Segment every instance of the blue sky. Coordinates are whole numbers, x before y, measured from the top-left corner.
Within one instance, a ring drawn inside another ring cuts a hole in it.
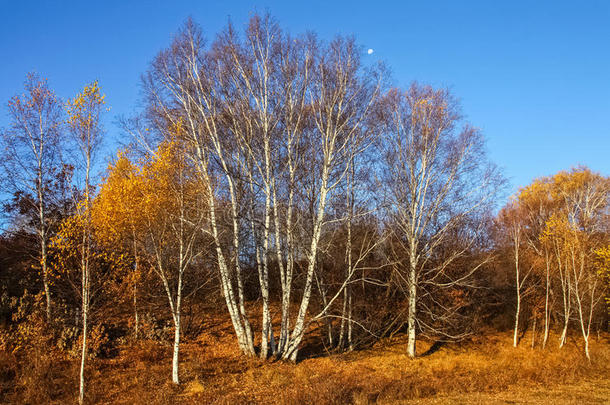
[[[405,86],[413,80],[450,88],[461,101],[464,113],[472,124],[484,130],[491,159],[503,168],[511,183],[511,189],[530,183],[533,178],[583,164],[607,176],[610,172],[610,1],[366,1],[253,1],[28,1],[0,0],[0,128],[8,124],[6,101],[20,91],[27,71],[36,71],[47,78],[61,98],[71,97],[87,83],[98,78],[111,108],[105,123],[111,149],[121,133],[113,123],[116,115],[130,115],[138,106],[140,77],[156,53],[169,44],[172,35],[189,15],[203,27],[208,37],[213,37],[230,19],[238,26],[243,26],[253,11],[269,11],[291,33],[314,30],[324,39],[337,34],[354,34],[363,47],[375,49],[370,61],[383,60],[391,67],[395,84]]]

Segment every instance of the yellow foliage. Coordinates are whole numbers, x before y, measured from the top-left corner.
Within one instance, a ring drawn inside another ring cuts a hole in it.
[[[68,119],[68,124],[73,127],[86,128],[90,128],[96,120],[95,113],[99,111],[97,107],[105,104],[105,95],[100,94],[102,93],[97,80],[90,85],[84,87],[83,91],[68,101],[67,105]]]
[[[199,208],[190,204],[199,200],[204,189],[187,163],[186,158],[176,142],[165,142],[160,145],[155,154],[145,156],[137,162],[130,161],[125,152],[120,152],[116,161],[108,167],[108,173],[94,204],[92,220],[97,233],[104,240],[109,241],[126,240],[163,226],[164,219],[182,209],[194,209]]]
[[[602,248],[597,249],[595,252],[597,260],[596,266],[598,271],[599,276],[601,277],[604,283],[605,293],[605,300],[608,307],[608,311],[610,314],[610,245]]]
[[[82,258],[83,237],[84,237],[86,213],[79,212],[67,218],[61,223],[58,231],[51,241],[51,248],[56,252],[55,259],[50,265],[52,273],[57,277],[65,277],[73,273],[79,269],[80,262]],[[88,253],[88,258],[90,263],[94,264],[93,268],[105,267],[109,266],[116,270],[124,269],[130,266],[128,256],[119,250],[106,249],[94,240],[93,247]]]

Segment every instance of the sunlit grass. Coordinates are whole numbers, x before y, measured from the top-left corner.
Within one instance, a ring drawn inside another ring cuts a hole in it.
[[[343,404],[394,403],[418,399],[440,403],[460,403],[459,399],[483,403],[500,398],[503,392],[515,392],[519,395],[532,392],[541,397],[540,390],[558,391],[563,383],[572,387],[585,381],[607,381],[610,369],[610,336],[602,335],[600,339],[593,339],[591,364],[585,357],[576,333],[563,350],[557,347],[558,337],[552,334],[546,349],[531,348],[531,336],[525,335],[519,347],[513,349],[511,333],[489,333],[479,338],[459,343],[446,344],[430,354],[426,354],[433,342],[419,340],[417,348],[419,357],[410,360],[406,354],[406,340],[402,337],[381,341],[371,348],[350,353],[304,359],[297,364],[245,358],[237,352],[234,337],[226,324],[216,323],[204,333],[185,343],[181,352],[181,385],[176,387],[171,384],[170,369],[171,347],[157,342],[145,341],[119,348],[116,357],[92,361],[89,370],[89,402],[94,403],[144,404],[203,403],[233,404],[248,403],[285,404]],[[73,400],[76,368],[64,361],[50,373],[54,380],[38,387],[58,391],[46,397],[53,403],[65,403]],[[578,398],[578,392],[571,392]]]

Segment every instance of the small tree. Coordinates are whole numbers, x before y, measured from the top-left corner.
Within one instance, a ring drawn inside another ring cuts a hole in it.
[[[87,355],[87,339],[89,307],[91,298],[90,294],[91,290],[90,285],[92,232],[91,219],[91,207],[93,199],[93,187],[91,178],[94,160],[94,155],[100,144],[102,133],[100,118],[105,102],[105,96],[101,92],[97,80],[90,85],[84,87],[83,91],[67,102],[68,123],[73,139],[79,150],[81,159],[81,172],[83,184],[83,199],[78,206],[78,214],[83,218],[83,229],[80,250],[82,281],[81,301],[82,305],[82,343],[79,388],[79,403],[83,403],[84,399],[85,381],[84,375],[85,369],[85,362]]]
[[[520,319],[523,299],[526,294],[532,290],[526,290],[526,281],[532,273],[533,265],[528,267],[523,254],[525,239],[525,234],[527,225],[524,211],[516,201],[510,201],[512,202],[502,209],[499,215],[499,222],[505,234],[512,249],[512,255],[514,263],[515,273],[516,304],[515,309],[515,318],[513,334],[513,347],[517,347],[519,340],[518,336]]]
[[[142,275],[140,255],[142,243],[142,232],[144,224],[141,217],[142,192],[138,181],[140,170],[127,156],[127,151],[119,152],[117,159],[108,166],[106,178],[102,181],[100,190],[93,204],[92,220],[96,235],[106,246],[130,253],[133,260],[132,270],[126,278],[127,282],[131,285],[134,320],[134,338],[138,339],[139,325],[138,296],[138,285]]]
[[[197,261],[205,251],[202,247],[204,240],[201,230],[205,222],[207,210],[200,192],[202,185],[177,142],[163,142],[154,153],[145,155],[139,163],[133,163],[124,155],[119,156],[115,164],[110,166],[109,174],[94,205],[94,218],[99,232],[106,235],[118,230],[120,234],[132,238],[133,248],[143,264],[148,264],[161,283],[167,297],[174,328],[172,367],[172,382],[179,385],[179,354],[182,325],[181,318],[184,295],[185,274],[196,266]]]
[[[585,354],[590,360],[589,345],[590,331],[596,306],[603,297],[604,291],[601,277],[595,266],[595,252],[607,244],[608,238],[607,214],[610,195],[610,180],[583,167],[567,172],[560,172],[552,177],[552,194],[557,203],[556,210],[547,222],[543,237],[554,246],[554,252],[559,270],[564,300],[564,326],[560,341],[560,347],[565,342],[571,307],[575,310],[583,338]]]
[[[445,90],[436,90],[428,86],[414,84],[405,91],[393,90],[386,96],[384,111],[388,128],[380,146],[384,160],[382,185],[387,188],[387,212],[392,238],[395,268],[406,289],[408,301],[408,356],[415,357],[416,327],[432,329],[442,334],[442,330],[429,323],[423,324],[421,315],[427,313],[434,319],[449,319],[439,313],[443,308],[424,304],[420,297],[432,297],[436,291],[468,285],[469,278],[487,259],[475,261],[469,266],[456,272],[451,266],[474,250],[485,221],[485,215],[493,205],[502,184],[502,180],[495,166],[488,162],[485,154],[483,138],[478,130],[467,125],[462,125],[456,100]]]
[[[597,258],[596,266],[598,273],[602,280],[603,284],[601,288],[603,292],[604,299],[607,307],[607,311],[610,315],[610,245],[600,248],[595,251]]]
[[[61,159],[65,142],[62,129],[62,110],[61,101],[49,87],[47,81],[30,72],[25,81],[25,93],[20,96],[15,96],[8,102],[8,107],[11,124],[10,128],[1,132],[2,149],[0,159],[4,189],[14,195],[15,205],[21,214],[25,214],[31,219],[22,225],[32,229],[38,241],[39,250],[36,256],[37,266],[40,270],[46,302],[46,320],[51,321],[51,296],[48,265],[48,246],[55,218],[52,214],[54,207],[61,203],[66,183],[62,182],[70,172],[64,169]]]

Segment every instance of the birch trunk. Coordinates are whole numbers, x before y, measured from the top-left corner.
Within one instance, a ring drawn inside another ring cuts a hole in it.
[[[43,284],[46,302],[46,316],[47,322],[51,322],[51,296],[49,284],[48,270],[47,261],[48,261],[47,246],[46,242],[41,242],[41,253],[42,253],[41,257],[43,278]],[[42,237],[46,239],[46,235]]]
[[[514,328],[513,339],[513,347],[517,347],[518,343],[518,336],[519,318],[521,306],[521,282],[520,278],[519,255],[519,238],[515,236],[515,250],[514,254],[515,262],[516,286],[517,300],[516,307]]]
[[[88,308],[83,304],[82,313],[82,338],[81,357],[79,377],[79,402],[81,405],[84,401],[85,383],[84,372],[85,374],[85,361],[87,353],[87,346],[88,312]]]
[[[558,266],[560,273],[560,279],[562,287],[563,309],[563,315],[564,321],[562,331],[560,336],[559,347],[562,348],[566,343],[569,321],[570,316],[571,312],[571,282],[570,278],[569,273],[566,268],[563,267],[561,259],[561,253],[560,251],[557,252]]]
[[[417,292],[416,275],[416,267],[415,250],[413,246],[411,250],[411,254],[409,272],[409,285],[408,308],[407,355],[413,359],[416,355],[416,336],[415,332],[416,322],[416,296]]]
[[[179,376],[179,352],[180,344],[181,324],[180,313],[177,313],[174,320],[175,326],[174,340],[173,345],[172,368],[172,382],[177,385],[180,383]]]
[[[265,182],[264,180],[265,192],[264,225],[263,233],[262,272],[260,281],[261,293],[263,304],[261,340],[261,346],[260,357],[267,360],[269,345],[269,336],[273,334],[269,305],[269,281],[268,268],[269,246],[271,214],[271,188],[272,186],[271,161],[269,139],[267,134],[264,144],[265,164]],[[268,131],[266,121],[265,123],[265,132]]]
[[[47,229],[45,213],[45,200],[43,191],[42,166],[42,161],[39,159],[38,174],[37,189],[39,204],[39,230],[41,253],[41,263],[43,279],[43,284],[46,302],[46,318],[47,322],[51,322],[51,299],[48,276],[47,239]],[[42,138],[42,132],[41,135],[41,149],[44,144]]]
[[[531,347],[533,348],[535,347],[535,343],[536,327],[537,317],[534,316],[533,319],[532,337],[531,343]]]
[[[353,329],[352,316],[353,312],[352,295],[351,286],[348,286],[345,288],[349,290],[348,295],[348,321],[347,326],[348,330],[347,335],[348,350],[351,351],[355,350],[354,349],[353,340]]]
[[[213,136],[214,147],[223,169],[224,175],[227,181],[231,204],[231,216],[233,228],[233,236],[232,240],[234,253],[233,258],[233,264],[237,286],[237,307],[239,310],[239,320],[242,325],[244,344],[244,354],[251,356],[255,356],[256,354],[254,346],[252,330],[245,307],[245,302],[244,291],[241,267],[239,255],[240,253],[240,246],[239,207],[236,193],[234,180],[232,177],[232,172],[229,168],[224,156],[224,152],[219,139],[217,137],[218,134],[214,133]],[[227,285],[230,285],[231,281],[227,280]],[[219,248],[220,243],[216,244]]]
[[[542,347],[544,349],[548,340],[549,332],[549,319],[550,315],[549,306],[550,282],[550,261],[548,253],[545,248],[546,279],[545,290],[545,299],[544,330],[544,334],[543,338]]]
[[[230,278],[226,260],[222,250],[216,217],[216,204],[210,176],[209,177],[207,166],[201,164],[200,170],[203,175],[206,186],[206,191],[210,219],[210,225],[216,252],[223,296],[234,328],[240,349],[245,354],[252,355],[254,351],[248,339],[244,325],[241,319],[233,287]],[[201,157],[201,162],[204,162],[208,159]]]
[[[285,225],[286,251],[285,258],[286,262],[285,266],[281,248],[281,236],[282,234],[275,187],[275,183],[273,186],[273,194],[274,222],[276,234],[275,242],[276,246],[276,254],[280,272],[281,294],[281,310],[280,341],[278,346],[276,356],[281,356],[287,348],[290,330],[290,304],[294,263],[293,256],[294,249],[293,242],[293,222],[292,218],[293,212],[294,187],[295,169],[292,162],[292,137],[290,137],[287,145],[288,155],[289,178],[288,189],[288,200],[286,210]]]
[[[311,296],[312,286],[318,247],[324,215],[327,195],[328,172],[328,168],[326,165],[323,169],[320,190],[319,203],[310,246],[307,256],[307,275],[302,298],[294,328],[291,334],[288,346],[281,358],[296,362],[298,352],[298,348],[303,338],[305,330],[305,321],[307,310]]]
[[[344,289],[342,308],[341,314],[341,318],[339,336],[337,346],[340,350],[344,348],[344,343],[346,327],[347,307],[347,289]],[[327,306],[326,302],[324,302],[324,306]]]
[[[137,298],[137,286],[139,274],[138,273],[138,267],[139,263],[136,242],[135,230],[132,235],[133,237],[134,268],[133,293],[133,299],[134,321],[134,337],[136,341],[138,339],[139,327],[139,318]]]
[[[82,333],[81,356],[79,376],[79,403],[82,404],[84,400],[85,386],[85,380],[84,376],[85,372],[85,362],[87,354],[87,343],[88,321],[88,274],[88,270],[83,276],[82,287],[83,300],[82,305]]]
[[[352,224],[354,213],[354,184],[355,178],[354,151],[352,146],[349,166],[347,174],[347,183],[348,189],[346,194],[347,224],[346,255],[346,270],[345,279],[351,278],[353,272],[352,253]],[[344,328],[347,321],[347,347],[350,351],[353,349],[352,342],[352,292],[350,283],[344,287],[344,299],[342,311],[340,341],[339,345],[344,349]]]
[[[82,404],[84,400],[85,386],[85,364],[87,353],[88,315],[89,311],[90,275],[89,261],[91,241],[91,198],[90,181],[91,159],[91,134],[90,127],[86,137],[85,155],[86,163],[85,186],[85,222],[83,231],[83,235],[81,257],[82,283],[82,341],[79,386],[79,403]]]
[[[591,360],[589,349],[589,345],[590,329],[592,321],[593,310],[595,305],[595,292],[597,285],[597,279],[594,275],[594,281],[590,280],[585,273],[585,257],[584,253],[580,252],[580,263],[578,267],[573,259],[574,280],[573,284],[579,318],[579,322],[584,342],[585,355],[590,362]],[[589,283],[588,288],[590,297],[588,318],[584,313],[583,309],[586,292],[581,290],[580,286],[581,282]],[[577,274],[577,266],[579,272]]]
[[[180,383],[179,376],[179,351],[180,347],[181,325],[181,313],[182,291],[182,273],[179,276],[177,292],[176,303],[173,313],[174,324],[175,326],[173,347],[172,366],[172,382],[177,385]]]

